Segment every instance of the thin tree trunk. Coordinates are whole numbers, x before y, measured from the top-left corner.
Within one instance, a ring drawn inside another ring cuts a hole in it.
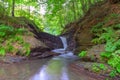
[[[12,0],[12,14],[13,18],[15,15],[14,14],[15,4],[15,0]]]

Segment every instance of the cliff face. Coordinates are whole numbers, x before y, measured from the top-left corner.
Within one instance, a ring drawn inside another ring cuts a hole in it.
[[[69,47],[71,47],[71,44],[73,48],[75,48],[75,53],[79,53],[81,50],[85,50],[90,47],[94,45],[91,41],[95,36],[96,35],[91,32],[92,27],[96,25],[101,22],[104,22],[106,18],[106,17],[110,17],[110,15],[115,14],[120,14],[120,0],[109,0],[105,2],[97,3],[94,5],[90,7],[90,8],[84,16],[84,17],[77,21],[71,23],[67,25],[66,26],[64,32],[63,30],[63,35],[66,35],[68,40],[70,40],[69,43]],[[115,24],[120,23],[120,18],[114,19],[115,18],[111,18],[109,21],[105,22],[104,26],[109,26]],[[75,43],[73,44],[70,43]],[[74,45],[75,47],[73,47]]]

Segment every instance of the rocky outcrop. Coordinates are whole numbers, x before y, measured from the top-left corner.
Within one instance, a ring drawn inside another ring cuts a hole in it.
[[[31,55],[30,53],[30,58],[35,57],[33,58],[37,57],[35,58],[41,58],[48,57],[54,55],[54,53],[50,52],[52,49],[60,48],[64,47],[63,46],[61,39],[60,40],[59,36],[56,36],[46,33],[39,29],[33,21],[28,19],[24,17],[17,17],[3,16],[5,17],[1,17],[0,22],[0,24],[8,25],[9,26],[13,26],[15,28],[21,28],[25,29],[24,34],[22,36],[23,40],[30,45],[30,49]],[[23,49],[23,45],[21,45],[16,42],[12,44],[14,47],[18,49],[18,51],[13,51],[15,52],[11,54],[18,54],[20,53],[21,55],[21,52],[26,52]]]

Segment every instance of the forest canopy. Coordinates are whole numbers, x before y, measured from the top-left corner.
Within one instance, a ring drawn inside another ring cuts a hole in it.
[[[42,29],[43,31],[56,35],[60,34],[60,33],[66,24],[67,24],[73,21],[78,19],[84,15],[84,13],[86,13],[90,6],[95,3],[99,1],[103,1],[101,0],[0,0],[0,8],[1,6],[0,11],[1,11],[0,14],[3,15],[11,16],[16,17],[26,17],[32,20],[36,23],[38,27]]]

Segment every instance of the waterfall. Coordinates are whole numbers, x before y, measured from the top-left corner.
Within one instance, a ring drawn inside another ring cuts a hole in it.
[[[56,49],[52,50],[52,52],[64,54],[62,53],[65,53],[65,49],[66,51],[68,44],[67,46],[67,41],[65,37],[60,37],[61,40],[63,45],[63,48]]]
[[[63,54],[59,56],[63,56],[61,57],[69,56],[73,56],[73,52],[71,51],[66,51],[67,47],[68,47],[66,38],[64,37],[60,37],[61,40],[63,45],[63,48],[56,49],[52,50],[52,52],[59,53]]]
[[[67,41],[65,37],[60,37],[61,40],[63,45],[63,49],[66,50],[66,49],[68,45],[67,46]]]

